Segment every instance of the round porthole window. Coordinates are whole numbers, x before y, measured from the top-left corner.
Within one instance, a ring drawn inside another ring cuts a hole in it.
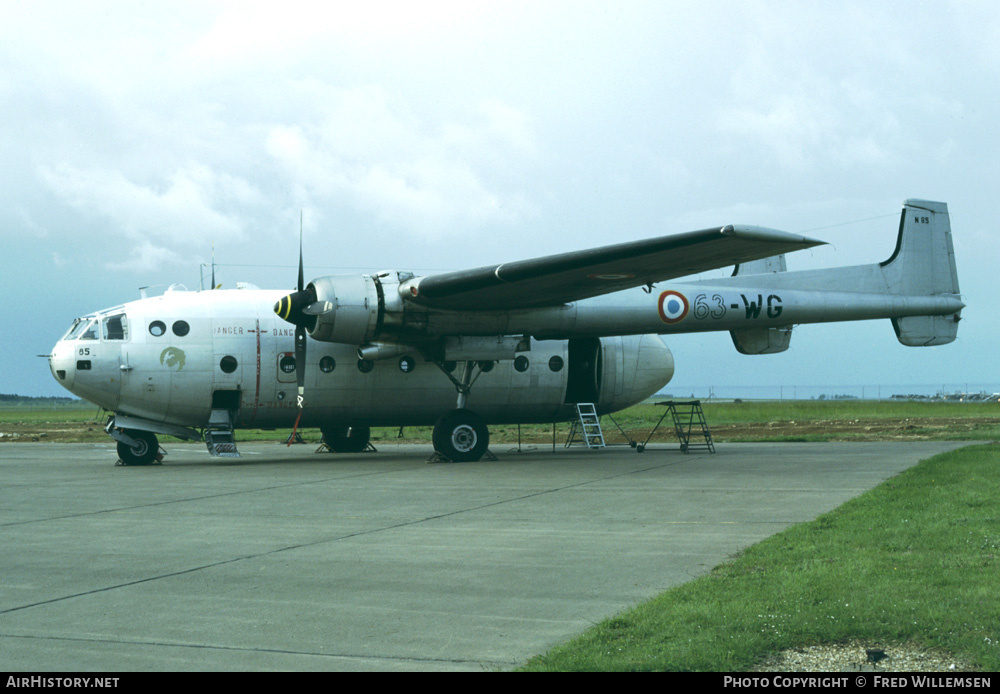
[[[166,331],[166,326],[164,322],[157,320],[150,323],[149,328],[148,328],[151,335],[158,337],[163,335]]]
[[[233,373],[238,368],[238,362],[235,357],[226,355],[220,360],[220,367],[223,372],[229,374]]]
[[[482,372],[485,373],[492,371],[495,365],[495,361],[480,361],[479,365]]]
[[[294,356],[286,355],[279,360],[279,367],[282,372],[286,374],[294,373],[296,368],[295,360]]]
[[[560,371],[563,368],[564,364],[563,358],[557,355],[550,358],[549,363],[549,367],[551,371],[556,372]]]
[[[522,355],[518,355],[514,360],[514,366],[515,370],[522,373],[526,371],[529,367],[529,362],[528,358]]]
[[[357,363],[358,368],[361,373],[368,373],[372,371],[374,367],[374,361],[365,359],[360,359]]]
[[[398,365],[400,370],[404,373],[408,373],[412,371],[415,367],[416,363],[414,359],[410,355],[405,355],[399,359]]]
[[[336,363],[333,357],[329,356],[324,356],[319,363],[320,370],[325,373],[329,373],[333,371],[336,367]]]
[[[187,335],[190,331],[190,327],[187,321],[179,320],[174,322],[172,326],[172,330],[175,335],[179,337],[183,337]]]

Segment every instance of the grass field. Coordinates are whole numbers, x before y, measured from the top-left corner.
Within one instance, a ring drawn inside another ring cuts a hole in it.
[[[1000,557],[1000,444],[971,446],[927,460],[811,523],[797,525],[752,547],[704,577],[681,586],[597,626],[578,639],[530,661],[526,670],[682,670],[747,671],[778,651],[819,644],[861,642],[892,651],[894,646],[907,645],[946,652],[971,669],[993,671],[1000,669]]]
[[[1000,439],[1000,403],[984,403],[810,400],[788,401],[706,402],[703,406],[714,439],[718,442],[733,441],[946,440],[988,441]],[[0,440],[67,442],[104,441],[107,437],[102,428],[107,415],[93,405],[78,403],[59,406],[0,406]],[[613,419],[634,440],[645,441],[665,409],[653,404],[642,404],[612,415]],[[553,425],[522,425],[490,426],[492,442],[506,444],[518,443],[552,444]],[[238,441],[285,440],[289,431],[240,430],[237,435]],[[431,427],[407,427],[403,431],[402,441],[431,443]],[[603,428],[608,442],[621,443],[627,441],[609,417],[604,417]],[[373,430],[373,442],[399,440],[399,428],[377,428]],[[676,438],[668,418],[655,434],[652,442],[674,442]],[[569,432],[569,423],[563,423],[556,426],[556,443],[561,446]],[[304,429],[304,438],[311,442],[321,440],[318,429]]]

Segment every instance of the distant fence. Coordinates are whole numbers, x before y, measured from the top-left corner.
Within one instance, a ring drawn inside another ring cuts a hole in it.
[[[1000,396],[1000,383],[969,383],[963,384],[877,385],[837,385],[815,386],[787,385],[750,386],[742,385],[698,386],[670,384],[657,394],[655,398],[696,399],[705,401],[742,399],[747,400],[920,400],[944,400],[973,402],[996,401]]]

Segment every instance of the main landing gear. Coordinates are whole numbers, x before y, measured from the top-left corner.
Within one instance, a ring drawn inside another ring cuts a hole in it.
[[[432,439],[435,451],[454,462],[469,462],[478,461],[487,451],[489,444],[489,430],[481,418],[471,410],[460,408],[448,412],[439,419],[433,429]]]
[[[457,408],[444,414],[436,423],[433,430],[432,439],[435,451],[441,456],[452,462],[476,462],[487,453],[489,444],[489,430],[482,418],[474,412],[466,408],[468,395],[474,382],[483,371],[492,368],[493,362],[466,361],[461,381],[454,377],[443,362],[434,362],[453,383],[458,391]]]
[[[342,453],[357,453],[365,451],[369,445],[371,432],[370,426],[352,426],[350,427],[335,427],[321,428],[323,441],[331,451]]]

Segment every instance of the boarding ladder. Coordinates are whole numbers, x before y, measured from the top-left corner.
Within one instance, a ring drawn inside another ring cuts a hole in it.
[[[691,401],[663,401],[654,404],[661,406],[666,406],[666,410],[645,441],[637,446],[637,451],[642,452],[649,441],[662,422],[668,415],[672,416],[675,432],[680,442],[680,448],[682,452],[687,453],[692,449],[703,448],[714,454],[714,442],[710,433],[704,413],[699,400]]]
[[[599,418],[594,403],[576,403],[577,419],[573,421],[569,436],[566,443],[567,448],[576,440],[580,440],[592,449],[606,447]],[[578,432],[581,439],[577,439]]]
[[[232,412],[227,409],[211,409],[208,426],[204,433],[207,449],[212,456],[237,458],[241,456],[237,450],[233,430],[233,419]]]

